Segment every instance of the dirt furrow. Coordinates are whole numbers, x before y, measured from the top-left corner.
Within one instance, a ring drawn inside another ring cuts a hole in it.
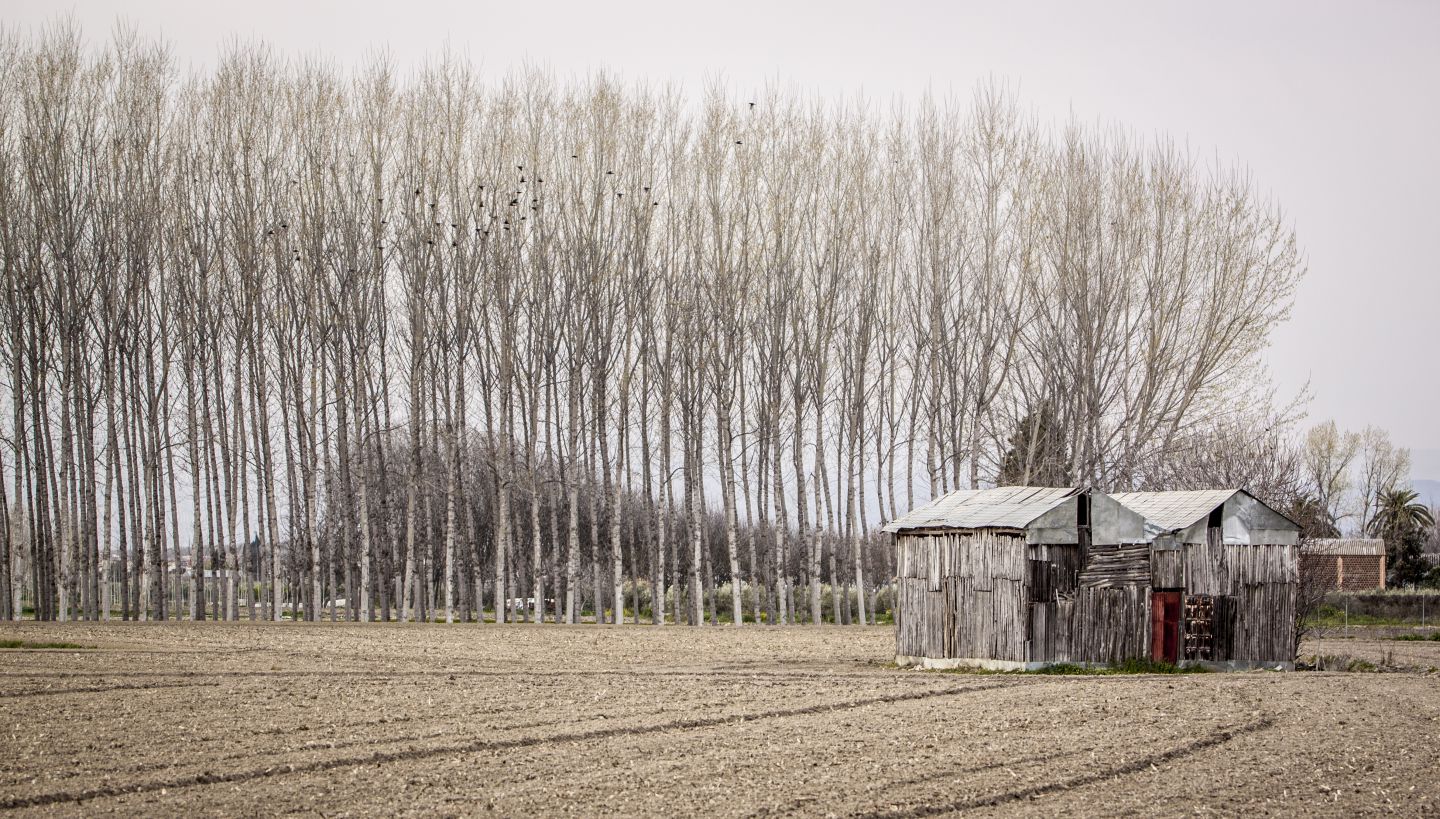
[[[901,819],[941,815],[986,807],[994,807],[1021,800],[1031,799],[1088,785],[1115,780],[1127,775],[1141,772],[1226,743],[1237,737],[1266,729],[1274,725],[1274,720],[1267,717],[1253,722],[1216,732],[1191,742],[1156,753],[1144,755],[1121,765],[1112,766],[1090,773],[1041,784],[1027,786],[995,794],[945,802],[928,802],[919,805],[872,811],[860,811],[851,815],[865,819]]]
[[[108,786],[103,788],[53,792],[0,800],[0,809],[13,809],[85,801],[104,797],[169,790],[212,784],[233,784],[293,773],[310,773],[348,767],[383,764],[451,754],[502,751],[553,743],[582,742],[616,737],[708,728],[736,721],[754,721],[795,716],[823,714],[868,706],[954,696],[1001,687],[997,684],[972,686],[880,696],[847,702],[819,704],[788,709],[715,717],[701,717],[651,725],[623,726],[564,734],[497,741],[477,740],[428,748],[328,759],[306,764],[288,764],[260,769],[197,775],[166,780]]]

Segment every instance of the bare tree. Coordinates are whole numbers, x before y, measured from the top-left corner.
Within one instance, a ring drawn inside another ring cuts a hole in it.
[[[894,564],[873,526],[936,493],[1012,477],[1122,488],[1220,481],[1310,497],[1337,520],[1403,471],[1403,455],[1375,431],[1352,437],[1322,426],[1297,454],[1286,438],[1291,422],[1252,397],[1269,329],[1285,318],[1304,262],[1279,211],[1236,169],[1204,166],[1165,141],[1143,146],[1114,129],[1041,127],[1008,89],[987,83],[968,99],[924,99],[914,108],[816,100],[777,87],[746,100],[717,85],[697,100],[600,75],[573,83],[530,69],[488,83],[458,55],[443,54],[407,79],[379,56],[351,76],[319,60],[290,60],[262,45],[231,46],[211,69],[179,75],[165,46],[126,32],[91,50],[70,23],[34,34],[0,34],[0,365],[9,380],[0,427],[0,611],[14,617],[27,605],[43,618],[153,617],[294,618],[421,619],[545,618],[549,598],[562,621],[640,618],[685,620],[875,622]]]

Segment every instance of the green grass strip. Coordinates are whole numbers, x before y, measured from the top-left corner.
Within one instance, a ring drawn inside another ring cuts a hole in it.
[[[6,639],[0,641],[0,649],[21,649],[32,650],[55,649],[93,649],[95,646],[87,646],[74,643],[62,642],[41,642],[22,640]]]

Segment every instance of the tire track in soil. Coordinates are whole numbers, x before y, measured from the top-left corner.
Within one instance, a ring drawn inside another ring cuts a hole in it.
[[[985,764],[957,770],[949,768],[935,774],[899,780],[888,781],[884,784],[888,789],[931,782],[943,778],[988,772],[994,770],[1031,765],[1079,755],[1082,751],[1074,751]],[[816,807],[812,804],[823,800],[821,796],[800,797],[780,806],[766,806],[751,813],[750,817],[783,816],[793,815],[807,807]]]
[[[445,731],[380,738],[371,737],[349,740],[325,741],[319,740],[297,749],[293,749],[290,753],[304,753],[342,749],[362,745],[392,745],[402,743],[411,743],[442,738],[452,733]],[[495,725],[479,726],[479,730],[503,731],[524,730],[585,721],[561,719],[529,722],[510,725]],[[157,771],[175,767],[173,763],[147,763],[112,769],[102,772],[108,776],[127,774],[131,775]],[[254,753],[238,753],[207,758],[206,764],[214,765],[251,758]],[[20,785],[34,777],[28,774],[20,778],[0,782],[0,786],[12,786]],[[97,771],[77,771],[70,778],[81,776],[93,777]]]
[[[905,808],[851,814],[858,819],[906,819],[939,815],[997,806],[1120,778],[1224,744],[1238,737],[1268,729],[1275,724],[1274,717],[1267,716],[1253,722],[1217,732],[1205,737],[1159,753],[1147,755],[1131,762],[1064,780],[1012,790],[993,795],[939,804],[928,804]]]
[[[399,726],[405,723],[432,723],[443,719],[430,715],[405,715],[379,718],[318,727],[295,726],[260,729],[249,732],[248,737],[261,737],[350,732],[360,729]],[[302,752],[316,750],[336,750],[357,745],[389,745],[440,738],[450,732],[434,731],[429,733],[382,737],[365,737],[353,740],[318,741],[296,750]],[[490,731],[515,731],[591,722],[612,718],[604,713],[590,716],[560,718],[508,724],[497,723],[478,727]],[[502,714],[536,712],[533,706],[506,706],[487,708],[461,715],[446,714],[442,721],[452,722],[460,718],[497,716]],[[105,775],[137,774],[162,770],[175,766],[169,762],[137,764],[106,770]],[[658,718],[681,712],[693,712],[694,706],[661,708],[649,713],[628,713],[623,718]],[[209,765],[250,758],[254,753],[237,753],[210,758]],[[0,787],[19,785],[31,778],[28,774],[18,779],[0,781]],[[75,772],[75,776],[91,776],[95,771]]]
[[[566,678],[611,677],[634,678],[714,678],[795,680],[860,679],[892,680],[910,678],[908,673],[889,669],[878,669],[873,672],[739,672],[731,670],[658,671],[639,671],[620,669],[586,671],[548,670],[524,670],[502,671],[466,669],[454,669],[399,671],[353,670],[327,670],[217,671],[75,672],[9,671],[0,673],[0,678],[45,678],[68,679],[103,676],[109,678],[219,677],[224,678],[255,677],[312,677],[319,676],[340,678],[361,677],[371,678],[436,677],[450,675],[489,678],[524,678],[528,680],[547,677]],[[922,678],[914,678],[918,682],[929,681]]]
[[[438,739],[454,733],[442,731],[386,737],[366,737],[331,741],[317,740],[291,752],[300,753],[335,750],[362,745],[389,745]],[[508,724],[494,724],[478,726],[476,730],[501,731],[516,731],[575,724],[607,719],[604,714],[590,717],[550,719]],[[153,772],[175,767],[172,762],[136,764],[107,770],[102,773],[107,776]],[[343,729],[370,727],[437,719],[412,716],[382,719],[343,725]],[[318,729],[270,729],[253,732],[250,736],[289,735],[301,733],[315,733]],[[223,755],[209,758],[206,764],[215,765],[254,757],[254,752]],[[684,708],[668,708],[645,714],[630,714],[626,717],[654,718],[689,710]],[[20,785],[34,777],[27,774],[17,779],[0,780],[0,787]],[[74,772],[69,778],[94,775],[101,772],[87,771]],[[526,710],[521,708],[505,708],[496,713]]]
[[[210,657],[221,655],[255,653],[272,653],[275,649],[267,647],[199,649],[160,649],[134,648],[122,645],[98,645],[77,649],[25,649],[29,652],[43,651],[59,654],[81,651],[88,655],[140,654],[145,655],[203,655]],[[12,650],[2,649],[0,656]]]
[[[1007,683],[885,695],[839,703],[821,704],[756,713],[694,718],[655,725],[607,728],[541,737],[520,738],[511,740],[478,740],[428,748],[370,754],[227,773],[207,773],[164,781],[118,785],[78,791],[54,792],[0,800],[0,809],[8,810],[35,807],[207,785],[242,783],[295,773],[317,773],[341,768],[417,760],[452,754],[506,751],[554,743],[582,742],[624,736],[638,736],[676,730],[704,729],[733,723],[829,713],[868,706],[956,696],[1013,686]]]
[[[105,693],[114,691],[170,689],[220,686],[220,682],[188,682],[190,683],[156,684],[145,684],[83,687],[46,689],[37,689],[29,691],[18,691],[0,692],[0,701],[30,697],[90,693]]]
[[[382,726],[398,726],[403,723],[434,722],[437,717],[420,715],[386,717],[314,728],[309,726],[295,726],[261,729],[248,732],[249,737],[286,736],[308,733],[345,732]],[[319,741],[295,750],[299,752],[333,750],[360,745],[390,745],[436,739],[444,736],[449,732],[436,731],[422,734],[413,734],[382,738],[366,737],[355,740]],[[610,718],[601,713],[595,716],[555,719],[509,724],[492,724],[479,727],[491,731],[515,731],[583,723]],[[135,764],[104,771],[107,776],[151,773],[175,767],[172,762]],[[534,712],[536,707],[517,705],[485,708],[462,717],[490,717],[510,713]],[[626,718],[654,718],[695,710],[689,707],[659,709],[650,713],[627,713]],[[210,758],[209,764],[219,764],[253,757],[254,753],[237,753]],[[0,779],[0,788],[20,785],[32,778],[28,774],[17,779]],[[76,771],[70,778],[95,775],[95,771]],[[446,715],[453,722],[456,715]]]

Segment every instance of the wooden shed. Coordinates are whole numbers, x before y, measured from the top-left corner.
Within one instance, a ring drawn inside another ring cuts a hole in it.
[[[1242,489],[1119,493],[1111,497],[1144,517],[1151,544],[1152,658],[1180,663],[1199,662],[1216,668],[1293,667],[1295,606],[1299,570],[1299,525]]]
[[[898,552],[897,663],[939,667],[973,666],[1008,670],[1037,667],[1054,662],[1101,662],[1142,655],[1148,644],[1144,629],[1148,614],[1148,569],[1141,576],[1136,567],[1149,561],[1144,519],[1104,494],[1073,488],[1000,487],[952,492],[886,525],[885,530],[895,533]]]
[[[971,666],[995,669],[1026,669],[1057,663],[1112,664],[1137,657],[1227,667],[1289,665],[1292,654],[1298,527],[1244,491],[1133,493],[1113,496],[1076,488],[1001,487],[953,492],[888,524],[898,548],[897,663],[935,668]]]

